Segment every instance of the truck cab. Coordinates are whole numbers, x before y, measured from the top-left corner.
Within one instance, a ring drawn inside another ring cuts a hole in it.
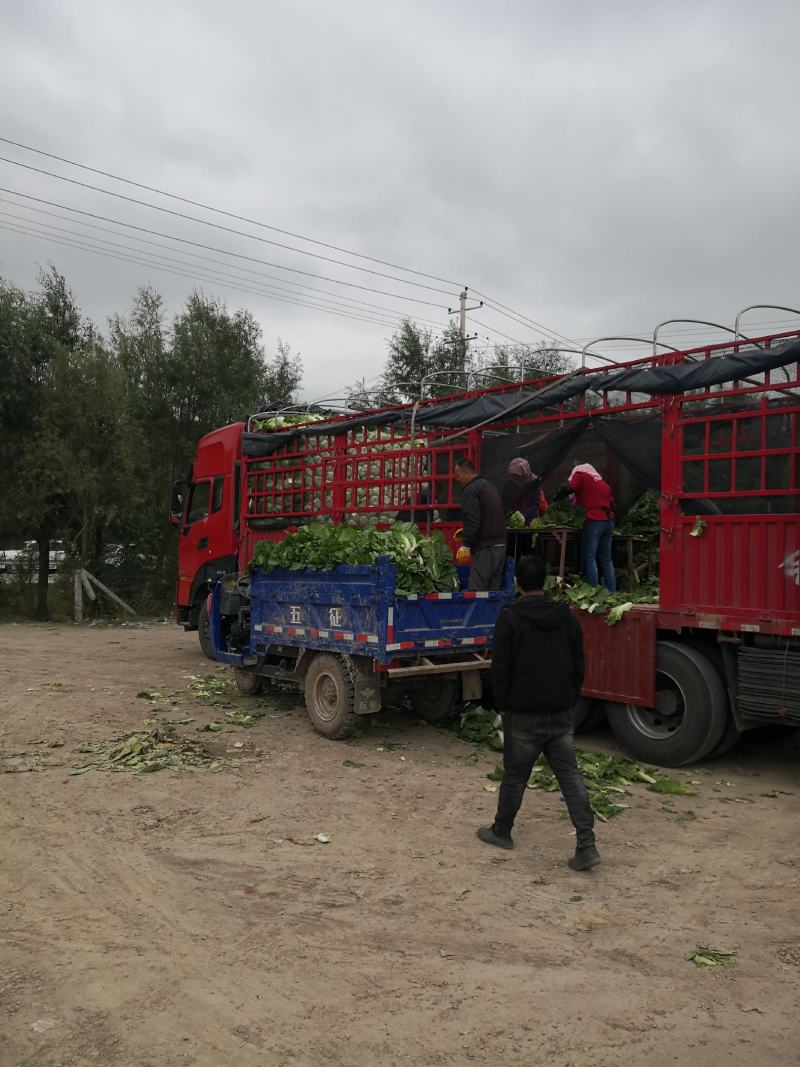
[[[214,584],[221,575],[237,569],[240,526],[241,479],[241,441],[244,424],[239,422],[214,430],[199,441],[189,476],[173,485],[171,523],[179,528],[178,573],[175,596],[176,620],[187,630],[200,630],[201,644],[205,653],[210,654],[210,647],[207,643],[207,597]]]

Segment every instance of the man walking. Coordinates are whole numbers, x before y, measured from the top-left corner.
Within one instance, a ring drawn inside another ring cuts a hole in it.
[[[492,484],[478,475],[471,460],[464,458],[455,465],[454,474],[462,489],[461,505],[463,514],[463,540],[472,553],[469,589],[473,591],[487,591],[500,589],[506,555],[507,538],[505,514],[500,493]]]
[[[517,562],[516,578],[521,597],[502,610],[495,627],[492,649],[492,684],[497,710],[502,714],[504,739],[503,758],[505,774],[500,786],[497,811],[493,825],[480,828],[477,833],[482,842],[506,849],[514,848],[511,831],[537,757],[543,752],[558,781],[577,835],[575,855],[567,861],[572,870],[587,870],[601,862],[595,845],[594,822],[586,787],[578,768],[573,749],[573,709],[582,688],[584,669],[582,635],[578,621],[566,605],[550,600],[543,593],[546,565],[542,558],[527,556]]]

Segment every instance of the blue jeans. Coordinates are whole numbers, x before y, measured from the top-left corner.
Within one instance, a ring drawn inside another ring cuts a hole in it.
[[[616,591],[616,578],[611,556],[612,536],[614,528],[614,520],[586,520],[582,532],[582,545],[584,561],[584,570],[587,583],[593,586],[599,586],[598,567],[606,589],[610,592]]]
[[[510,834],[523,799],[531,773],[539,755],[543,752],[558,782],[576,833],[576,848],[583,849],[595,844],[593,816],[586,787],[577,765],[573,747],[572,725],[573,721],[571,712],[550,715],[522,714],[511,711],[502,715],[504,739],[503,758],[504,774],[499,791],[497,811],[493,825],[495,833],[502,836]]]

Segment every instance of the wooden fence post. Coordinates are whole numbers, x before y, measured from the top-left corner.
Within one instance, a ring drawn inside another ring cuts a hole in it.
[[[77,624],[83,622],[83,588],[80,570],[76,570],[74,576],[74,619]]]

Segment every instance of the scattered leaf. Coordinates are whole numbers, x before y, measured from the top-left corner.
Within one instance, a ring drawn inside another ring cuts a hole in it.
[[[735,955],[732,953],[714,949],[705,946],[697,945],[695,949],[688,952],[684,955],[684,960],[693,962],[698,966],[710,966],[715,967],[721,965],[736,965],[737,961]]]

